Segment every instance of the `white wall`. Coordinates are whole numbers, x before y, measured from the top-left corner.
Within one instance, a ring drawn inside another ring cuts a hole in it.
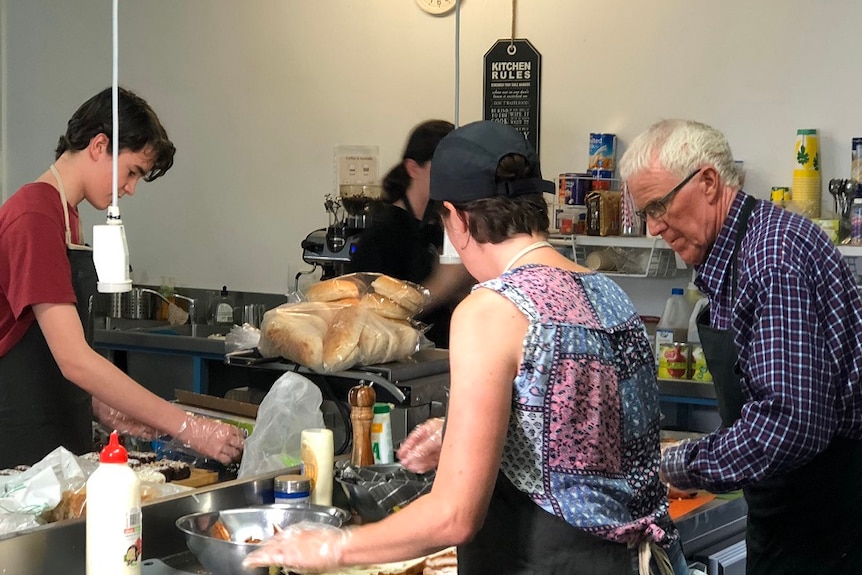
[[[162,118],[178,149],[175,167],[162,180],[141,186],[134,200],[121,202],[137,282],[157,283],[161,276],[175,276],[178,285],[272,292],[285,291],[289,275],[302,268],[299,243],[310,230],[326,224],[322,197],[334,189],[333,148],[343,144],[380,145],[382,172],[398,159],[408,129],[427,117],[454,118],[454,13],[442,18],[427,16],[410,0],[120,0],[120,82],[147,98]],[[518,3],[517,36],[528,38],[543,55],[541,147],[545,176],[585,168],[589,131],[617,132],[622,150],[629,139],[661,117],[690,117],[723,129],[748,170],[746,190],[767,198],[769,186],[790,184],[796,128],[820,129],[824,179],[849,176],[850,138],[862,135],[858,51],[862,4],[857,0],[734,0],[587,1],[534,0]],[[40,174],[52,159],[52,149],[77,105],[110,82],[110,0],[1,0],[6,6],[3,37],[7,171],[3,175],[7,193]],[[461,17],[460,123],[482,117],[482,54],[510,32],[510,0],[464,0]],[[86,211],[87,223],[102,223],[103,215]],[[650,289],[665,298],[666,285]]]

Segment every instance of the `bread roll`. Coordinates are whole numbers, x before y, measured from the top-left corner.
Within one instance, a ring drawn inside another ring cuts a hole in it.
[[[323,350],[323,370],[329,372],[341,371],[355,365],[360,359],[359,341],[362,330],[367,321],[368,311],[359,306],[349,306],[341,309],[335,314],[330,328],[324,341]]]
[[[395,331],[391,325],[393,323],[374,313],[370,313],[360,335],[359,345],[362,364],[369,365],[384,363],[393,359],[397,353],[397,337]]]
[[[420,335],[418,331],[407,322],[395,321],[390,321],[391,327],[395,340],[395,348],[390,361],[405,358],[413,354],[417,349]]]
[[[382,317],[399,320],[405,320],[411,317],[412,312],[389,298],[376,293],[368,293],[359,300],[360,305]]]
[[[360,294],[360,286],[356,280],[352,278],[339,277],[323,281],[309,286],[306,292],[306,299],[310,302],[331,302],[348,298],[359,298]]]
[[[291,306],[285,306],[282,312],[265,319],[262,325],[259,347],[261,354],[268,357],[279,356],[311,368],[321,369],[323,361],[323,342],[328,330],[329,324],[325,317],[332,317],[334,311],[321,309],[311,310],[306,306],[292,312],[286,311]]]
[[[380,295],[391,299],[414,314],[421,310],[425,303],[425,295],[408,282],[403,281],[384,275],[380,275],[370,285],[376,293]]]

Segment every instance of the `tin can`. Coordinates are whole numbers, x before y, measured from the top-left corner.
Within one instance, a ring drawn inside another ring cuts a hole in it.
[[[604,170],[600,170],[591,170],[590,174],[592,178],[591,183],[591,191],[602,190],[608,190],[612,189],[613,177],[613,171]]]
[[[601,170],[613,172],[615,168],[616,138],[615,134],[601,133],[591,133],[589,143],[589,170]]]
[[[588,173],[563,173],[558,176],[559,186],[558,200],[560,205],[584,205],[586,193],[590,190],[590,185],[593,177]]]
[[[311,483],[309,478],[304,475],[279,475],[274,480],[274,502],[278,504],[309,504],[310,492]]]
[[[708,368],[703,350],[702,345],[698,343],[690,344],[690,376],[693,381],[706,382],[712,382],[713,380]]]
[[[677,342],[668,344],[664,343],[659,344],[658,363],[658,377],[662,379],[687,379],[689,372],[688,366],[689,352],[689,347],[687,343]]]

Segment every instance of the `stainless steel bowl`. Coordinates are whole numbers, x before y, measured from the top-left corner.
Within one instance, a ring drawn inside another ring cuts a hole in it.
[[[241,564],[247,554],[257,547],[257,543],[245,543],[250,538],[263,540],[273,536],[275,526],[283,528],[289,525],[305,521],[327,524],[340,527],[349,519],[349,514],[339,508],[313,505],[303,506],[279,505],[272,505],[210,512],[201,512],[183,516],[176,521],[176,525],[185,535],[187,546],[204,568],[214,575],[268,575],[268,568],[244,569]],[[231,535],[231,541],[219,539],[211,536],[213,526],[220,519]]]

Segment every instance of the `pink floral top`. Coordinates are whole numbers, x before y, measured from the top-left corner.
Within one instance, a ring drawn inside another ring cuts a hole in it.
[[[515,380],[512,412],[500,470],[511,482],[544,510],[593,535],[616,542],[639,543],[645,540],[664,541],[677,538],[674,528],[663,529],[655,523],[659,517],[663,526],[668,527],[666,489],[659,479],[659,401],[654,369],[654,359],[641,319],[629,298],[616,283],[603,274],[571,272],[542,265],[520,266],[476,287],[493,290],[513,302],[530,322],[523,344],[523,362]]]

